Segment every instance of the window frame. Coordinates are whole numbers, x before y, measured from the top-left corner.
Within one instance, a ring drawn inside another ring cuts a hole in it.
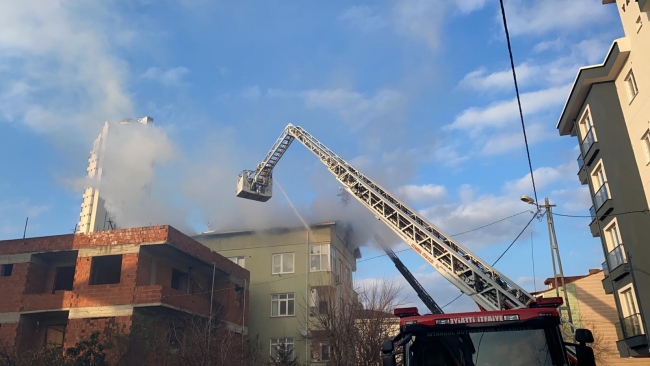
[[[293,252],[286,252],[282,253],[273,253],[272,256],[272,264],[271,262],[272,275],[289,274],[295,273],[295,253]],[[284,265],[285,261],[284,256],[287,255],[291,255],[291,262],[292,262],[291,266],[292,270],[290,271],[284,271]],[[278,272],[275,271],[275,260],[276,256],[280,256],[280,271]]]
[[[624,79],[625,84],[629,99],[629,103],[631,104],[639,93],[638,83],[637,82],[632,68],[631,67]]]
[[[0,277],[11,277],[11,276],[13,272],[13,268],[14,264],[12,263],[6,263],[8,264],[4,264],[0,265]]]
[[[320,358],[319,361],[323,362],[327,362],[330,360],[331,352],[331,348],[329,344],[325,343],[319,343],[319,354]],[[324,351],[323,353],[324,346],[327,350],[327,358],[323,357],[325,353]]]
[[[115,255],[107,255],[95,256],[91,257],[90,273],[89,277],[88,284],[92,286],[99,285],[103,285],[120,284],[122,279],[122,263],[124,259],[123,254],[117,254]],[[98,281],[98,270],[99,262],[103,260],[107,261],[109,257],[114,258],[120,257],[119,264],[119,271],[117,279],[117,282],[112,282]]]
[[[605,240],[607,248],[608,254],[618,246],[623,246],[623,242],[619,225],[615,216],[603,229],[605,236]],[[618,243],[615,243],[612,234],[612,229],[615,229],[618,239]]]
[[[602,187],[602,186],[607,184],[607,177],[602,159],[598,161],[593,170],[590,174],[592,178],[592,187],[594,190],[594,194],[598,192]],[[593,185],[593,181],[598,181],[599,185],[597,187]],[[603,181],[601,183],[600,178],[602,176]],[[608,191],[608,196],[609,194],[609,189]],[[598,174],[601,173],[603,174]],[[594,179],[597,178],[599,179]]]
[[[47,349],[62,348],[64,344],[67,325],[65,324],[51,324],[46,326],[44,340],[43,338],[44,345]],[[56,343],[52,342],[49,342],[50,338],[49,335],[51,330],[61,333],[61,344]]]
[[[270,346],[269,351],[270,351],[269,355],[274,361],[275,357],[273,354],[274,346],[276,347],[276,352],[277,350],[277,346],[278,346],[283,343],[286,345],[291,345],[292,354],[292,358],[294,355],[295,345],[295,341],[293,337],[285,337],[283,338],[270,338]],[[289,343],[288,340],[292,340]]]
[[[641,140],[646,158],[646,165],[650,165],[650,129],[649,129],[642,135]]]
[[[636,292],[632,282],[617,291],[620,305],[621,309],[621,313],[622,319],[638,314],[640,314],[639,305],[637,299]],[[634,305],[635,311],[634,313],[630,313],[630,304],[627,300],[632,300],[632,305]],[[645,334],[644,324],[641,322],[639,322],[641,332]],[[629,293],[629,298],[624,295],[625,293]]]
[[[271,317],[275,318],[284,317],[295,317],[295,293],[291,292],[292,293],[279,293],[271,294]],[[281,314],[281,305],[284,301],[286,303],[285,307],[286,311],[286,314]],[[293,301],[293,312],[289,315],[289,303]],[[274,315],[274,304],[277,303],[277,313],[278,314]],[[285,299],[279,297],[283,295],[287,295]],[[273,298],[278,295],[278,298]]]
[[[332,247],[331,243],[327,244],[310,244],[309,251],[309,264],[310,272],[324,272],[331,271],[331,260],[332,262],[331,253]],[[318,268],[312,266],[313,260],[314,257],[318,257]],[[317,245],[319,248],[319,254],[312,254],[313,250]],[[323,266],[322,258],[327,258],[327,262],[326,266]]]
[[[639,33],[643,25],[642,19],[640,14],[635,23],[637,27],[637,33]]]
[[[594,139],[594,141],[598,141],[597,135],[592,116],[590,110],[590,106],[586,105],[584,110],[581,116],[579,121],[580,139],[580,144],[584,141],[587,136],[587,133],[592,132]]]
[[[245,268],[245,256],[234,256],[226,258],[243,268]]]

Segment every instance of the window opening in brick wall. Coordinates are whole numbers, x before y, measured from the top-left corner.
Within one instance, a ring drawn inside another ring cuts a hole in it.
[[[171,287],[174,289],[184,292],[187,292],[188,275],[185,273],[174,268],[172,271]]]
[[[122,255],[111,255],[107,256],[92,257],[90,280],[90,285],[115,284],[120,283],[121,268],[122,260]]]
[[[63,267],[57,267],[56,269],[54,285],[54,291],[61,290],[72,290],[73,286],[75,270],[75,266],[67,266]]]
[[[46,327],[45,346],[48,348],[62,348],[63,344],[66,326],[64,325],[50,325]]]
[[[0,267],[0,276],[5,277],[11,276],[13,268],[13,264],[5,264]]]

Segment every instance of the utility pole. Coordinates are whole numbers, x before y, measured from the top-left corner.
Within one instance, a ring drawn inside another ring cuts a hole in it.
[[[564,305],[566,306],[569,323],[573,323],[569,300],[560,255],[552,212],[552,208],[557,206],[550,204],[549,199],[545,197],[545,201],[543,205],[536,203],[531,197],[525,196],[521,196],[521,201],[538,206],[537,214],[543,209],[545,210],[545,214],[547,218],[547,224],[548,228],[551,254],[551,258],[553,263],[554,281],[555,292],[557,297],[560,297],[559,286],[561,286],[563,290]],[[560,278],[561,284],[558,284],[558,277]],[[558,274],[558,269],[559,271],[559,277]]]

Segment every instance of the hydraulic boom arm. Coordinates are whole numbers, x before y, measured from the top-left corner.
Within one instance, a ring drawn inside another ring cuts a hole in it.
[[[380,236],[374,235],[375,240],[393,262],[395,266],[411,286],[422,301],[432,314],[444,314],[443,310],[438,305],[431,297],[413,275],[389,246],[385,242]]]
[[[448,280],[469,296],[480,306],[486,310],[496,310],[526,307],[527,302],[534,301],[533,296],[443,232],[418,213],[400,201],[337,155],[302,128],[289,124],[268,153],[265,158],[254,171],[246,170],[239,174],[237,196],[259,201],[268,201],[272,195],[272,170],[295,138],[319,158],[319,159],[345,188],[353,196],[388,226],[406,243],[444,276]]]

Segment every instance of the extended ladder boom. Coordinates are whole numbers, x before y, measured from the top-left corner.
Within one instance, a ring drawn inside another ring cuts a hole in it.
[[[411,286],[415,292],[432,314],[443,314],[443,311],[408,269],[394,252],[379,235],[374,235],[374,239],[392,261],[397,269]]]
[[[496,310],[525,307],[528,302],[534,301],[534,297],[515,283],[461,245],[414,210],[398,200],[393,195],[364,175],[300,127],[289,124],[266,156],[265,160],[253,171],[244,171],[239,175],[237,196],[259,201],[268,201],[272,194],[272,170],[295,138],[320,159],[346,190],[395,232],[398,236],[453,284],[470,297],[480,306],[487,310]]]

